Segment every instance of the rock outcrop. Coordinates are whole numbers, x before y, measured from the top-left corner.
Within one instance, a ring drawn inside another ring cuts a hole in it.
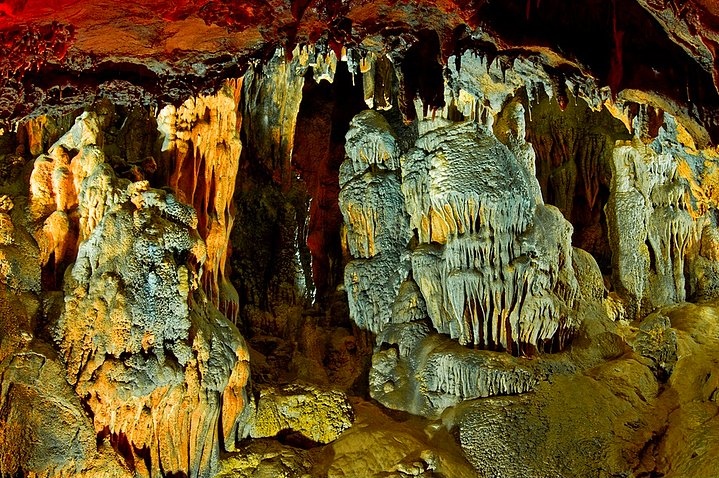
[[[256,414],[251,420],[250,436],[254,438],[272,437],[282,433],[298,433],[311,442],[326,444],[335,440],[341,433],[352,425],[353,417],[352,408],[344,393],[333,390],[323,390],[312,386],[297,384],[291,384],[279,388],[273,387],[264,387],[260,389]]]

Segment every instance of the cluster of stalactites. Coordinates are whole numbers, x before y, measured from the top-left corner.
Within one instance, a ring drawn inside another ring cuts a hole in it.
[[[715,262],[710,252],[704,252],[703,242],[709,243],[717,228],[715,212],[718,205],[713,194],[717,165],[716,152],[712,150],[696,150],[687,130],[670,114],[664,113],[655,138],[649,141],[641,135],[648,128],[641,123],[648,115],[638,115],[633,122],[635,136],[632,141],[616,144],[612,159],[612,179],[610,195],[606,209],[614,262],[614,276],[620,294],[626,302],[631,317],[639,316],[655,307],[687,300],[692,295],[710,299],[717,284],[714,278]]]
[[[207,259],[200,269],[203,288],[210,299],[228,317],[236,321],[239,310],[239,298],[229,279],[228,265],[230,237],[235,215],[233,200],[242,144],[240,138],[241,116],[237,113],[242,80],[228,82],[216,95],[190,98],[179,107],[167,106],[158,114],[158,125],[163,141],[162,150],[169,169],[168,184],[186,203],[194,207],[199,217],[197,229],[207,246]]]
[[[538,204],[535,199],[536,181],[523,163],[486,128],[469,123],[434,130],[421,137],[416,148],[403,157],[403,190],[412,224],[421,245],[413,252],[412,272],[425,298],[429,315],[436,329],[457,339],[464,344],[518,351],[524,343],[542,349],[556,338],[561,346],[567,330],[573,327],[571,313],[577,293],[577,286],[571,266],[571,227],[555,208]]]

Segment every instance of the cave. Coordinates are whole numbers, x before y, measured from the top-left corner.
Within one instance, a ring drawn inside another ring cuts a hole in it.
[[[719,116],[719,10],[713,1],[585,0],[157,0],[111,3],[102,0],[0,0],[0,341],[0,477],[466,477],[715,477],[719,468]]]

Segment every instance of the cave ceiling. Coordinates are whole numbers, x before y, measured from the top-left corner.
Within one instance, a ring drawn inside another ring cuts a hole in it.
[[[612,96],[632,90],[648,91],[686,113],[704,127],[714,141],[719,137],[717,51],[719,39],[719,6],[712,0],[588,0],[580,3],[569,0],[465,0],[419,1],[385,0],[308,0],[232,1],[228,0],[117,2],[102,0],[5,0],[0,3],[0,38],[5,52],[0,59],[0,114],[6,126],[12,121],[53,106],[82,104],[101,91],[140,98],[145,102],[178,103],[191,94],[213,90],[226,78],[241,76],[252,61],[270,58],[277,48],[284,48],[289,57],[295,45],[316,44],[341,54],[342,47],[390,52],[399,62],[413,45],[438,40],[440,49],[419,48],[421,63],[445,65],[451,55],[470,48],[508,63],[514,58],[539,53],[561,86],[563,76],[579,73],[595,79],[598,85],[611,88]]]

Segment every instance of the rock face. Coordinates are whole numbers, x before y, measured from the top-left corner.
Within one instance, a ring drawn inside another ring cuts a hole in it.
[[[39,323],[44,312],[41,297],[41,253],[28,232],[32,224],[26,212],[27,202],[25,197],[16,197],[15,201],[3,194],[0,198],[0,378],[0,475],[49,477],[60,476],[105,476],[130,477],[130,471],[118,461],[109,445],[101,440],[99,449],[95,432],[78,396],[66,381],[64,364],[50,345],[41,338],[36,337]]]
[[[388,325],[378,339],[381,347],[373,356],[372,369],[370,373],[370,392],[373,397],[385,405],[419,415],[437,418],[447,409],[467,400],[483,397],[520,394],[533,390],[539,382],[538,373],[531,364],[519,362],[509,355],[468,349],[441,335],[431,333],[428,326],[420,322]]]
[[[512,397],[496,397],[464,404],[458,408],[454,424],[458,426],[459,440],[468,458],[480,475],[518,477],[571,476],[600,476],[604,473],[623,473],[627,468],[622,440],[632,443],[637,442],[635,426],[646,426],[644,415],[657,390],[652,373],[638,362],[626,360],[595,369],[590,377],[563,377],[556,380],[551,389],[542,387],[536,393]],[[639,449],[626,452],[629,457],[637,456]]]
[[[142,475],[154,475],[159,472],[184,472],[191,476],[209,476],[214,472],[222,440],[226,449],[232,449],[249,402],[245,388],[249,373],[247,348],[237,330],[206,298],[199,287],[208,249],[197,233],[198,219],[195,210],[167,192],[149,187],[147,181],[133,182],[117,178],[104,159],[101,130],[106,119],[101,113],[87,112],[77,119],[75,126],[49,150],[56,155],[73,154],[74,182],[79,220],[79,244],[76,261],[65,277],[65,306],[55,329],[55,339],[66,364],[68,380],[91,411],[96,435],[110,440],[132,469]]]
[[[409,272],[409,258],[405,250],[410,238],[409,224],[406,216],[399,174],[398,150],[397,141],[386,120],[376,112],[369,110],[354,118],[347,136],[347,146],[348,158],[341,167],[339,203],[347,226],[347,245],[350,252],[356,258],[345,267],[345,285],[348,295],[351,316],[357,324],[376,333],[381,331],[385,324],[392,322],[391,310],[396,297]],[[376,287],[377,282],[384,286]]]

